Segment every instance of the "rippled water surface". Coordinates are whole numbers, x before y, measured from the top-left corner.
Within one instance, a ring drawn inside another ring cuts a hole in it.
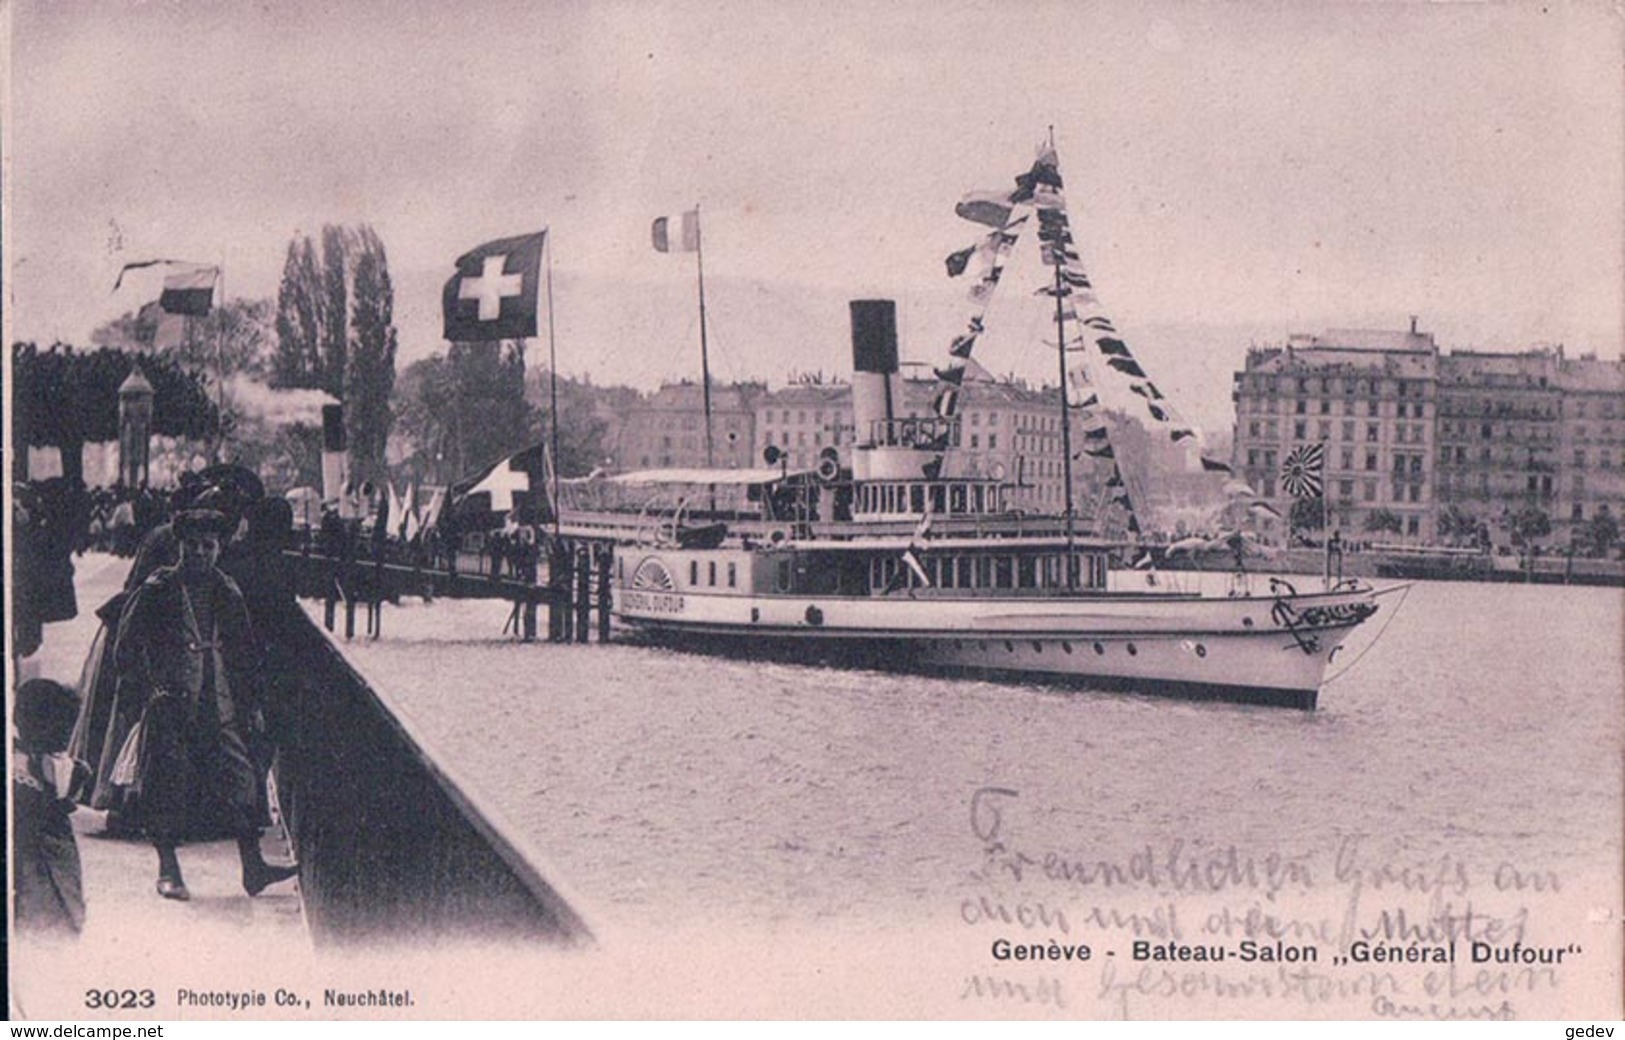
[[[353,658],[436,750],[516,824],[554,872],[614,929],[689,922],[773,932],[821,925],[877,931],[976,924],[978,900],[1043,902],[1078,917],[1113,900],[1158,906],[1171,880],[1132,874],[1135,862],[1225,864],[1219,895],[1278,913],[1293,895],[1311,901],[1356,876],[1438,906],[1440,895],[1417,877],[1471,877],[1470,898],[1538,878],[1617,903],[1621,841],[1622,598],[1618,590],[1420,583],[1357,666],[1324,688],[1318,712],[1189,703],[1073,689],[764,663],[633,646],[522,645],[502,639],[503,607],[471,602],[414,603],[387,613],[383,641],[351,644]],[[1112,885],[1107,871],[1062,883],[998,865],[1012,851],[1078,865],[1120,864],[1127,873]],[[1271,882],[1269,863],[1297,864],[1292,870]]]

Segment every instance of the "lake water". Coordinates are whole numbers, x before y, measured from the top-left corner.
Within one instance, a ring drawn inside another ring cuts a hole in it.
[[[1360,634],[1381,640],[1323,691],[1317,713],[1172,701],[1076,689],[774,664],[626,645],[556,646],[503,640],[503,605],[455,600],[388,610],[382,641],[349,644],[352,659],[448,763],[509,819],[591,914],[606,950],[696,950],[694,965],[736,964],[703,948],[752,949],[763,963],[797,959],[861,987],[807,990],[846,1015],[925,1007],[956,1017],[1011,1014],[1318,1017],[1619,1016],[1623,597],[1618,590],[1420,582],[1384,628],[1396,598]],[[1415,964],[1333,964],[1360,940],[1458,944],[1461,982]],[[1470,941],[1576,948],[1555,965],[1469,963]],[[1134,940],[1229,947],[1225,964],[1135,961]],[[1017,962],[992,953],[995,939],[1092,947],[1089,962]],[[1317,948],[1311,965],[1234,962],[1237,943],[1248,937]],[[738,994],[702,1009],[750,1007]]]

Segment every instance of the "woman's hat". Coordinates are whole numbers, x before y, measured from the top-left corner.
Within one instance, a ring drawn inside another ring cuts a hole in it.
[[[183,540],[209,534],[224,538],[230,532],[231,526],[224,514],[213,509],[188,509],[177,514],[173,521],[173,529],[177,537]]]

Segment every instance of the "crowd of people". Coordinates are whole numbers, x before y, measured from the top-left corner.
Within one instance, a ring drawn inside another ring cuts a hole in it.
[[[295,606],[280,552],[292,539],[292,512],[286,500],[266,496],[258,478],[240,467],[216,466],[190,477],[170,494],[95,495],[58,478],[18,488],[16,511],[14,653],[23,682],[15,698],[13,799],[20,808],[14,833],[19,928],[76,933],[84,922],[84,898],[68,815],[80,804],[105,812],[111,834],[148,840],[158,855],[157,893],[167,899],[190,899],[176,849],[186,841],[230,837],[238,843],[244,890],[251,896],[298,873],[297,864],[268,864],[260,850],[260,833],[269,820],[266,779],[279,738],[288,730],[295,669],[266,637]],[[97,544],[91,530],[98,515],[110,550],[128,534],[124,520],[152,524],[133,546],[134,560],[121,590],[95,610],[102,623],[76,689],[33,675],[27,661],[41,648],[43,624],[76,616],[72,554]]]

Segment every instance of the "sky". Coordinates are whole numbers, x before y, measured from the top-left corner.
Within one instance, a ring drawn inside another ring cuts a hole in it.
[[[952,214],[964,192],[1009,186],[1053,126],[1079,251],[1107,310],[1152,375],[1198,418],[1219,421],[1248,344],[1337,327],[1403,328],[1412,314],[1448,348],[1519,349],[1542,343],[1618,357],[1625,287],[1625,113],[1621,85],[1622,17],[1605,4],[836,2],[812,3],[238,2],[231,0],[12,0],[5,108],[6,338],[87,344],[93,328],[157,295],[156,271],[111,290],[121,264],[164,256],[222,264],[229,296],[274,297],[289,239],[334,224],[371,223],[389,250],[403,363],[439,351],[439,290],[456,256],[482,241],[548,227],[555,278],[555,343],[560,371],[646,387],[699,372],[694,257],[652,251],[650,220],[701,205],[708,322],[716,376],[781,381],[790,370],[845,372],[851,359],[845,300],[878,295],[899,300],[904,359],[935,360],[973,309],[941,261],[981,230]],[[977,356],[990,370],[1040,377],[1055,369],[1042,350],[1016,349],[1009,358]]]

